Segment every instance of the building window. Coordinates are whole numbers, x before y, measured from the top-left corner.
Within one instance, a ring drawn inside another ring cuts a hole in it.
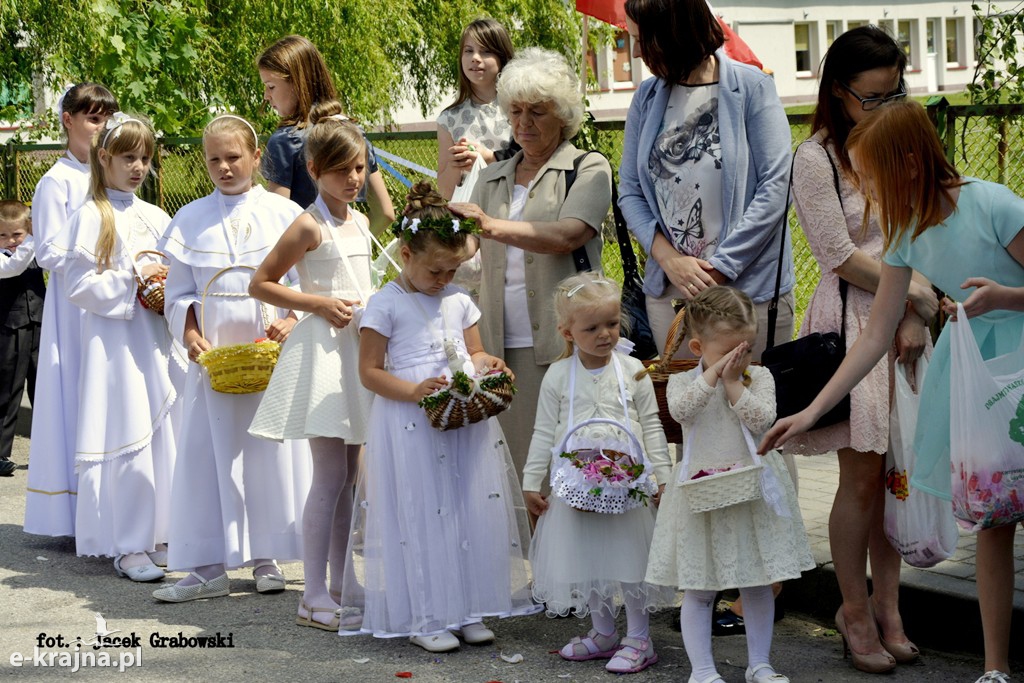
[[[938,33],[938,24],[939,20],[933,18],[927,20],[926,27],[926,36],[927,54],[936,54],[937,50],[936,41],[936,37]]]
[[[826,23],[826,38],[827,46],[831,46],[837,37],[843,33],[842,28],[842,21],[830,21]]]
[[[614,40],[612,78],[613,82],[617,84],[628,83],[633,83],[632,62],[632,47],[629,34],[625,31],[619,31],[616,35]]]
[[[917,20],[900,20],[897,25],[897,41],[908,58],[908,70],[918,70],[916,55],[917,43]]]
[[[962,50],[963,43],[962,36],[964,21],[960,18],[948,18],[945,21],[946,59],[947,65],[964,66],[965,60]]]
[[[868,25],[870,22],[866,20],[852,20],[847,22],[847,30],[851,30],[859,27]]]
[[[813,70],[812,51],[812,25],[807,23],[796,23],[794,27],[796,70],[798,74],[811,74]]]
[[[975,63],[977,63],[981,45],[981,38],[983,34],[983,24],[982,19],[976,16],[973,20],[973,33],[974,53]]]

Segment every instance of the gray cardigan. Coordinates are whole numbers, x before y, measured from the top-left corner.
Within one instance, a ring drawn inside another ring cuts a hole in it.
[[[724,173],[722,182],[724,214],[727,219],[718,249],[709,260],[713,266],[758,304],[773,297],[779,256],[780,220],[784,214],[791,157],[791,130],[771,77],[754,68],[729,59],[719,50],[716,54],[719,64],[719,125]],[[652,178],[648,171],[648,160],[661,126],[671,90],[670,84],[656,77],[645,80],[635,94],[626,120],[624,148],[620,167],[619,202],[629,229],[649,255],[657,229],[668,237],[658,206]],[[649,258],[645,267],[644,292],[654,296],[662,296],[668,279],[655,259]],[[780,293],[790,292],[795,282],[790,244],[786,242]]]

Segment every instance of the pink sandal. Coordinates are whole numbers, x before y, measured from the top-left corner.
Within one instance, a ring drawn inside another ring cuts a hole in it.
[[[609,672],[621,674],[637,673],[656,663],[658,659],[650,639],[640,639],[627,637],[622,639],[620,648],[605,667]]]
[[[619,643],[617,635],[604,636],[593,629],[584,637],[575,637],[559,651],[559,655],[565,660],[574,661],[584,661],[596,659],[608,659],[615,656]]]

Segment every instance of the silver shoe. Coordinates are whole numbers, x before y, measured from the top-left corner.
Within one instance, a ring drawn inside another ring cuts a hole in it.
[[[168,552],[165,548],[160,550],[155,550],[147,553],[154,565],[161,567],[167,567]]]
[[[122,568],[121,561],[126,556],[122,554],[115,558],[113,564],[117,575],[121,577],[126,577],[133,581],[140,582],[149,582],[159,580],[165,578],[165,572],[151,562],[151,564],[128,568]]]
[[[226,596],[230,594],[229,585],[229,579],[226,573],[222,574],[214,579],[207,580],[194,572],[189,575],[196,578],[200,583],[182,587],[179,583],[163,587],[153,591],[153,597],[161,601],[177,603],[206,598]]]

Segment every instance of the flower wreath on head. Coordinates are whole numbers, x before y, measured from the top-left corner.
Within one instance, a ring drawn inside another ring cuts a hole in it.
[[[428,230],[433,231],[441,242],[448,244],[452,243],[456,235],[460,233],[471,235],[480,234],[481,230],[475,218],[412,218],[404,217],[392,224],[391,229],[394,235],[404,242],[409,242],[419,230]]]

